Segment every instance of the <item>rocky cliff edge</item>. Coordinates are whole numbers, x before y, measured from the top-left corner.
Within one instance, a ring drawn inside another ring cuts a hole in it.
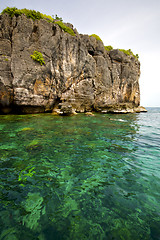
[[[139,87],[140,63],[135,57],[127,55],[117,49],[106,51],[102,42],[90,36],[79,34],[75,28],[70,24],[67,25],[74,30],[75,36],[69,34],[63,30],[56,24],[43,19],[33,21],[24,15],[11,18],[7,13],[0,16],[0,113],[27,113],[54,112],[65,115],[77,112],[85,112],[96,111],[105,113],[110,112],[136,112],[145,111],[145,109],[139,107],[140,103],[140,91]],[[45,64],[41,64],[30,57],[36,51],[42,53]]]

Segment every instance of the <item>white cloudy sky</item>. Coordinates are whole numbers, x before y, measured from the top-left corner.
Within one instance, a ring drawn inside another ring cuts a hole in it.
[[[90,34],[94,33],[100,36],[104,43],[104,45],[111,45],[115,48],[131,49],[134,54],[138,53],[140,58],[139,59],[141,63],[141,75],[140,79],[141,97],[141,105],[145,106],[160,107],[160,78],[159,74],[160,64],[160,0],[67,0],[69,1],[61,0],[0,0],[0,12],[8,6],[12,7],[33,9],[52,16],[56,14],[63,18],[64,22],[70,22],[76,27],[79,33]]]

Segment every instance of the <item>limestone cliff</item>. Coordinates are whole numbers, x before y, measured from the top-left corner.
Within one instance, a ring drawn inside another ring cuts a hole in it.
[[[86,35],[78,34],[77,30],[70,24],[69,26],[74,30],[76,36],[72,36],[60,28],[57,24],[49,22],[44,19],[34,21],[23,15],[11,18],[7,13],[0,16],[0,109],[1,113],[17,112],[22,113],[32,113],[52,111],[56,111],[65,114],[73,112],[99,111],[106,112],[133,111],[140,103],[139,77],[140,75],[140,64],[138,60],[132,56],[128,56],[124,53],[118,50],[106,51],[102,42]],[[41,65],[33,60],[31,56],[35,50],[42,53],[45,61],[45,65]]]

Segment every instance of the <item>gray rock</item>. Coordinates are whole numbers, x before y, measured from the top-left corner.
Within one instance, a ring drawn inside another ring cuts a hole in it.
[[[56,111],[65,115],[69,115],[76,112],[87,112],[96,111],[107,112],[110,107],[115,108],[119,111],[125,110],[125,105],[130,104],[131,108],[138,107],[140,103],[139,76],[140,76],[140,65],[139,61],[126,55],[118,50],[112,50],[108,53],[104,48],[103,43],[87,35],[78,34],[77,30],[73,28],[73,25],[68,24],[74,31],[76,35],[72,36],[60,28],[57,24],[49,22],[45,19],[37,20],[28,19],[25,15],[11,18],[6,14],[0,16],[0,111],[4,113],[8,113],[12,111],[19,112],[28,113]],[[30,57],[35,50],[43,54],[45,65],[41,65]]]
[[[114,49],[110,51],[109,54],[112,60],[117,60],[115,61],[122,62],[125,58],[125,54],[117,49]]]

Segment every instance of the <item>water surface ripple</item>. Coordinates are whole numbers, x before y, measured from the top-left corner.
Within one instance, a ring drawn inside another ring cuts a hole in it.
[[[160,240],[160,113],[160,108],[149,108],[148,113],[120,115],[97,114],[93,117],[81,114],[71,117],[61,117],[50,114],[0,116],[0,225],[0,240],[83,240]]]

